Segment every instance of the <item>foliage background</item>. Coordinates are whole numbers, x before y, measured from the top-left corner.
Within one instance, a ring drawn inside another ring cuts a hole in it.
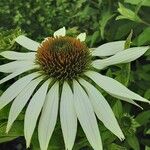
[[[0,0],[0,51],[10,50],[25,51],[25,50],[14,43],[14,38],[21,34],[25,34],[29,37],[40,42],[42,40],[46,37],[52,35],[54,31],[64,26],[66,26],[68,34],[74,36],[81,32],[86,32],[88,36],[86,41],[89,47],[96,47],[106,42],[118,40],[125,40],[133,29],[132,42],[131,46],[141,46],[150,44],[150,0],[56,0],[58,1],[50,0],[31,0],[33,1],[25,0]],[[103,124],[99,121],[99,125],[104,145],[104,150],[150,150],[150,108],[147,104],[139,103],[144,109],[144,111],[134,106],[111,97],[104,93],[106,96],[115,114],[126,137],[125,141],[121,142],[103,126]],[[145,55],[131,64],[113,66],[103,71],[103,73],[116,79],[124,84],[134,91],[148,99],[150,99],[150,50]],[[24,110],[22,113],[14,124],[9,134],[5,134],[6,124],[10,105],[9,105],[0,111],[0,144],[0,150],[25,150],[25,144],[23,136],[23,122]],[[63,150],[64,146],[59,121],[58,123],[50,143],[49,150]],[[74,150],[92,150],[82,130],[79,125]],[[31,149],[38,150],[37,132],[35,134],[32,143]],[[2,93],[13,81],[2,85],[0,85],[0,93]],[[2,57],[0,63],[7,63]],[[0,76],[1,78],[5,75],[1,73]],[[13,140],[14,138],[15,140],[11,142],[7,142]]]

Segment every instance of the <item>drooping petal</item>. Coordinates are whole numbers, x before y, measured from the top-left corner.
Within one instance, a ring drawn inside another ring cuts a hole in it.
[[[135,60],[144,54],[149,48],[150,47],[146,46],[144,47],[136,47],[127,49],[123,51],[121,51],[110,57],[105,59],[97,60],[93,61],[93,67],[97,68],[98,69],[102,69],[108,66],[117,64],[122,63],[127,63]]]
[[[9,75],[0,80],[0,84],[1,84],[19,75],[25,72],[36,68],[36,65],[28,65],[30,66],[26,66],[18,69],[16,71]]]
[[[31,80],[39,76],[39,74],[37,73],[33,73],[29,75],[28,75],[24,77],[23,77],[14,83],[4,92],[0,98],[0,109],[1,109],[14,99],[28,84],[29,82],[30,84]]]
[[[67,150],[72,150],[75,140],[77,129],[77,118],[74,107],[73,100],[73,94],[71,90],[71,89],[67,83],[68,82],[64,82],[63,88],[62,91],[60,106],[60,116],[61,126],[62,130],[65,143],[65,146]]]
[[[21,92],[15,99],[12,104],[11,108],[10,109],[8,121],[7,126],[6,132],[8,133],[13,123],[16,119],[26,104],[30,98],[38,84],[43,80],[43,77],[39,77],[39,78],[32,80]]]
[[[144,109],[142,107],[131,99],[125,98],[122,97],[121,100],[123,100],[136,106],[142,109]],[[121,98],[115,95],[110,93],[109,92],[110,95],[116,98],[120,99]]]
[[[17,43],[24,47],[28,49],[28,50],[35,51],[37,50],[40,44],[38,42],[34,41],[23,35],[19,35],[21,36],[18,36],[15,40]]]
[[[5,52],[1,52],[0,55],[8,59],[13,60],[29,60],[33,61],[35,58],[35,54],[37,53],[33,52],[24,53],[12,51],[3,51]]]
[[[80,123],[82,127],[84,132],[85,132],[87,138],[94,150],[102,150],[102,144],[100,135],[98,127],[96,118],[94,112],[94,111],[91,104],[89,99],[86,93],[83,89],[76,80],[75,82],[74,80],[73,84],[74,90],[74,104],[76,113]]]
[[[42,108],[45,101],[46,96],[48,88],[50,81],[51,80],[47,80],[37,91],[31,99],[26,111],[25,115],[24,126],[24,133],[26,141],[27,149],[30,145],[31,139],[36,126],[37,120],[40,114]]]
[[[80,79],[79,81],[85,88],[89,96],[89,98],[93,106],[95,112],[97,116],[111,132],[115,134],[119,139],[123,140],[124,138],[124,136],[114,115],[114,114],[106,99],[103,96],[92,84],[88,82],[83,79]]]
[[[85,41],[86,37],[86,33],[81,33],[77,36],[77,40],[78,38],[81,42]]]
[[[110,42],[102,45],[96,48],[92,51],[92,55],[95,56],[103,57],[108,56],[109,56],[113,55],[120,51],[124,50],[125,41],[117,41],[113,42]]]
[[[90,71],[85,74],[90,78],[98,85],[104,90],[109,93],[109,94],[114,95],[121,99],[126,99],[130,100],[131,99],[139,101],[144,102],[150,103],[150,101],[131,91],[126,87],[119,82],[109,77],[105,76],[93,71]]]
[[[9,73],[16,72],[16,70],[18,70],[20,68],[28,66],[34,65],[34,62],[30,61],[14,61],[6,64],[0,65],[0,72]]]
[[[38,130],[39,143],[40,143],[41,150],[47,150],[49,142],[51,137],[56,124],[58,111],[59,95],[59,83],[56,82],[50,89],[46,97],[46,99],[43,107],[42,112],[39,123]]]
[[[65,36],[66,34],[66,30],[64,26],[63,28],[61,28],[58,30],[54,32],[54,37]]]

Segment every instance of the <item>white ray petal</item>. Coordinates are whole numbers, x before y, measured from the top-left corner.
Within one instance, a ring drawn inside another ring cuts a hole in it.
[[[76,38],[80,40],[81,42],[85,41],[86,37],[86,33],[80,33]]]
[[[10,109],[8,121],[7,126],[6,133],[7,131],[7,134],[10,129],[13,123],[16,119],[26,104],[30,98],[38,84],[42,81],[44,77],[42,77],[44,76],[40,77],[31,81],[21,92],[15,99],[12,104],[11,108]]]
[[[144,109],[142,107],[131,99],[125,98],[122,97],[121,100],[123,100],[136,106],[142,109]],[[120,99],[121,98],[117,96],[108,92],[110,95],[116,98]]]
[[[58,30],[54,32],[54,37],[65,36],[66,34],[66,30],[64,26],[63,28],[61,28]]]
[[[37,91],[31,99],[26,111],[25,115],[24,128],[24,133],[26,141],[27,149],[30,145],[31,139],[36,126],[37,120],[40,114],[42,108],[45,101],[46,96],[48,88],[50,81],[51,80],[47,80]]]
[[[35,51],[37,50],[40,44],[38,42],[34,41],[23,35],[19,35],[21,36],[18,36],[15,40],[17,43],[24,47],[28,49],[28,50]]]
[[[93,71],[90,71],[85,74],[90,78],[98,85],[104,90],[110,94],[112,95],[116,95],[118,98],[123,99],[131,99],[139,101],[144,102],[150,103],[150,101],[131,91],[126,87],[119,82],[109,77],[105,76],[102,75],[98,73]]]
[[[110,42],[102,45],[96,48],[92,51],[92,55],[94,56],[98,56],[102,57],[109,56],[113,55],[120,51],[124,50],[125,42],[126,41],[116,41],[114,42]]]
[[[39,123],[38,130],[39,143],[40,143],[41,150],[47,150],[49,142],[51,137],[57,121],[58,110],[59,96],[59,83],[56,82],[50,89],[46,97],[46,99],[43,107],[42,112]]]
[[[93,61],[93,67],[97,68],[98,69],[102,69],[108,66],[122,63],[127,63],[135,60],[144,54],[149,48],[150,47],[147,46],[143,47],[135,47],[127,49],[123,51],[121,51],[110,57],[105,59],[97,60]]]
[[[85,132],[87,138],[94,150],[102,150],[102,144],[100,135],[98,127],[96,118],[94,112],[94,111],[91,104],[89,99],[86,93],[83,89],[79,84],[77,81],[73,81],[74,97],[74,104],[76,113],[80,123],[82,127],[84,132]]]
[[[20,68],[28,66],[34,65],[34,62],[32,61],[14,61],[9,63],[1,65],[0,66],[0,72],[9,73],[10,73],[14,72]]]
[[[1,52],[0,55],[8,59],[13,60],[29,60],[33,61],[35,58],[35,54],[37,53],[33,52],[24,53],[12,51],[3,51],[5,52]]]
[[[85,88],[89,96],[89,98],[93,106],[95,112],[98,117],[110,131],[116,135],[120,140],[123,140],[124,138],[124,136],[120,128],[118,123],[112,110],[107,101],[103,96],[92,84],[88,82],[83,79],[80,79],[79,81]]]
[[[0,80],[0,84],[1,84],[19,75],[25,72],[36,68],[36,65],[28,65],[30,66],[26,66],[18,69],[16,71],[9,75]]]
[[[1,109],[14,99],[25,87],[28,83],[30,83],[32,79],[36,78],[36,77],[40,75],[37,73],[33,73],[31,74],[26,76],[21,78],[21,79],[18,80],[14,83],[4,92],[0,98],[0,109]]]
[[[64,82],[63,88],[62,91],[60,106],[60,116],[61,126],[62,130],[65,143],[65,146],[67,150],[72,150],[75,140],[77,129],[77,118],[74,107],[73,100],[73,94],[71,90],[71,89],[67,83],[68,82]]]

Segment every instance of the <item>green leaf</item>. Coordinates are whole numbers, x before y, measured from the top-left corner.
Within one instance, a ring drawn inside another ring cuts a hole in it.
[[[145,92],[144,96],[146,99],[150,99],[150,89],[149,89]]]
[[[122,19],[127,19],[137,22],[142,22],[142,21],[137,15],[135,12],[127,8],[123,5],[120,3],[119,2],[119,6],[118,10],[121,15],[122,16],[120,16],[116,18],[117,20]]]
[[[109,20],[115,16],[116,15],[111,12],[110,11],[110,10],[105,11],[107,10],[103,11],[101,15],[101,19],[99,20],[101,35],[102,39],[104,39],[104,36],[105,28]]]
[[[8,142],[13,140],[17,138],[18,137],[13,136],[15,137],[4,136],[6,137],[0,137],[0,143]]]
[[[146,150],[150,150],[150,147],[146,146],[145,149]]]
[[[7,119],[8,117],[9,112],[10,108],[10,104],[8,105],[2,109],[0,111],[0,120]]]
[[[12,140],[20,136],[21,136],[25,135],[23,133],[23,121],[16,121],[13,125],[10,131],[8,132],[10,133],[6,133],[6,128],[7,122],[5,121],[0,121],[0,143]]]
[[[150,1],[148,0],[126,0],[123,2],[128,3],[135,5],[141,4],[143,6],[150,6]]]
[[[87,146],[88,144],[88,142],[86,138],[83,138],[81,139],[77,142],[76,143],[73,148],[73,150],[78,150],[82,149],[82,148]]]
[[[116,20],[127,19],[127,17],[120,15],[116,17]]]
[[[123,112],[122,104],[120,100],[117,100],[113,106],[113,111],[116,117],[119,118],[122,116]]]
[[[146,132],[146,134],[150,134],[150,130],[149,128]]]
[[[93,47],[94,43],[96,43],[98,38],[100,38],[100,34],[99,31],[95,31],[90,40],[91,42],[90,43],[90,47]]]
[[[101,136],[103,143],[104,141],[104,145],[109,145],[114,141],[116,140],[114,139],[118,138],[107,129],[105,131],[101,132],[102,136],[102,138]],[[101,126],[100,128],[102,128]]]
[[[146,27],[148,28],[145,28],[143,32],[133,41],[134,43],[135,44],[139,46],[143,45],[148,44],[150,43],[150,27]]]
[[[0,110],[0,120],[7,119],[8,119],[9,112],[10,110],[11,104],[8,104],[7,106]],[[17,118],[17,120],[23,120],[24,119],[24,115],[23,111],[22,111]]]
[[[120,27],[116,29],[118,30],[115,32],[115,36],[114,39],[119,40],[127,36],[127,32],[128,33],[132,30],[130,29],[134,29],[136,26],[135,22],[127,21],[128,20],[124,20],[119,22],[118,20],[118,24],[120,23],[121,25],[115,25]]]
[[[108,150],[126,150],[128,149],[124,147],[114,143],[112,143],[109,147],[108,145]]]
[[[150,120],[150,110],[146,110],[148,111],[144,111],[138,115],[135,119],[140,125],[143,125],[149,122]]]
[[[126,139],[128,143],[131,147],[132,148],[135,150],[140,150],[140,148],[138,140],[136,136],[134,135],[130,136],[129,135]]]

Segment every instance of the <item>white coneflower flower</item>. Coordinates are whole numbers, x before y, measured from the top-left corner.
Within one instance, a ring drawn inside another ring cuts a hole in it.
[[[0,71],[6,73],[10,73],[9,75],[0,80],[0,84],[1,84],[23,73],[26,74],[7,89],[0,98],[0,110],[9,103],[13,101],[8,118],[7,131],[8,132],[13,123],[26,104],[28,103],[25,115],[24,126],[24,133],[27,145],[28,148],[39,117],[38,130],[38,134],[41,150],[47,150],[50,139],[57,121],[58,112],[59,112],[61,124],[66,150],[72,150],[77,132],[77,119],[78,119],[85,133],[87,138],[94,150],[102,150],[102,144],[95,114],[103,122],[106,127],[120,139],[123,140],[124,136],[113,113],[113,112],[108,103],[98,89],[94,85],[98,86],[109,94],[113,96],[136,105],[138,105],[132,100],[135,100],[149,103],[149,101],[128,89],[123,85],[117,81],[109,77],[100,74],[96,70],[104,68],[108,66],[120,63],[127,63],[136,59],[145,53],[148,49],[148,47],[139,47],[123,50],[125,41],[110,42],[99,47],[91,51],[86,45],[84,41],[86,37],[86,33],[82,33],[75,38],[67,36],[65,28],[63,27],[54,33],[54,37],[48,37],[40,44],[22,35],[18,37],[15,41],[32,52],[25,53],[9,51],[1,52],[0,55],[10,60],[15,60],[11,62],[0,66]],[[92,60],[93,55],[101,57],[106,56],[111,56],[104,59]]]

